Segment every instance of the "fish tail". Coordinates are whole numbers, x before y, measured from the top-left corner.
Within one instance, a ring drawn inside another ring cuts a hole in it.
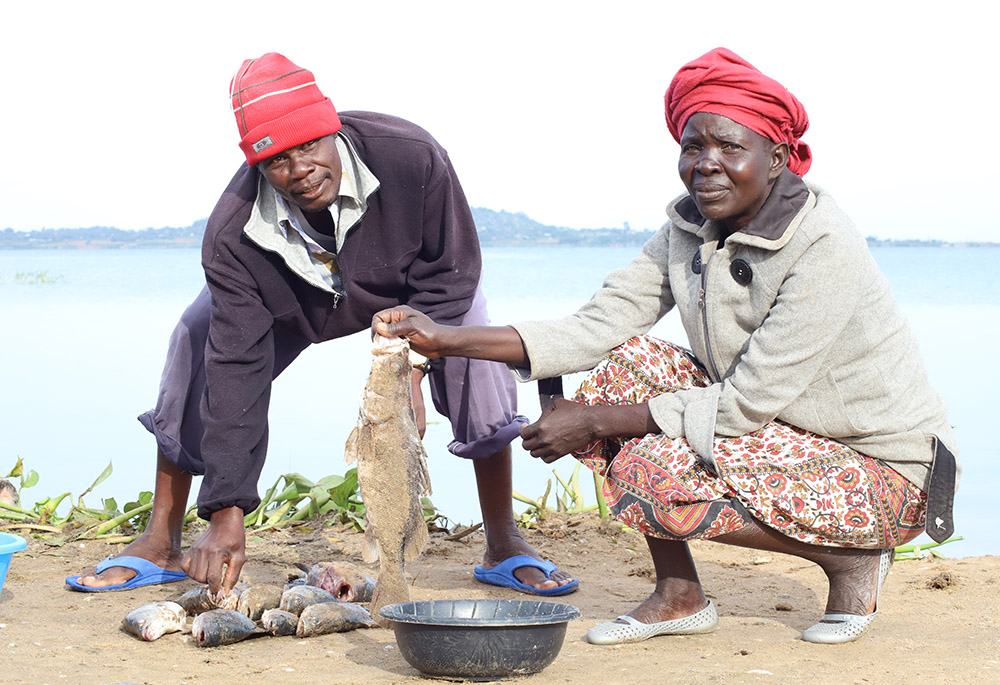
[[[377,623],[386,628],[389,622],[382,618],[379,614],[381,608],[391,604],[409,601],[409,591],[401,567],[392,569],[393,573],[385,568],[380,569],[379,576],[372,599],[370,613]]]
[[[417,445],[417,459],[418,467],[416,476],[417,480],[417,484],[420,494],[427,496],[432,495],[431,481],[427,464],[427,455],[422,443],[419,439]]]
[[[359,431],[360,425],[356,425],[348,437],[345,447],[344,459],[347,464],[353,464],[357,462],[358,458],[358,449]]]

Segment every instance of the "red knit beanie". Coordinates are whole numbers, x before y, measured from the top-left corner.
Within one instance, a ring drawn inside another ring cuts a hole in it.
[[[280,152],[320,137],[335,133],[341,128],[341,122],[331,101],[321,93],[311,72],[299,67],[278,53],[267,53],[259,58],[245,60],[232,80],[230,88],[232,107],[241,137],[240,147],[244,152],[248,165],[253,165]]]

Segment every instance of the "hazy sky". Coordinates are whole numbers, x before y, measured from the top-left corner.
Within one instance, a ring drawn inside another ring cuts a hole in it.
[[[227,95],[230,78],[243,59],[276,50],[312,72],[339,110],[368,109],[403,116],[425,127],[448,149],[472,205],[525,213],[546,224],[582,227],[662,225],[665,204],[683,190],[676,172],[677,147],[663,123],[663,92],[679,66],[717,46],[727,46],[787,87],[805,104],[812,124],[804,139],[813,148],[814,164],[806,178],[830,190],[866,236],[998,241],[1000,169],[993,146],[1000,102],[995,23],[987,3],[967,2],[634,2],[544,1],[466,2],[274,2],[169,2],[156,11],[143,2],[43,2],[5,7],[0,55],[5,89],[0,106],[5,164],[0,164],[0,228],[185,226],[208,215],[242,158]]]

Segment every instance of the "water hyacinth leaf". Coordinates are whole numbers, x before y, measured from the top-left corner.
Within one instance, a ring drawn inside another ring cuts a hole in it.
[[[350,498],[358,492],[358,477],[356,468],[351,468],[345,473],[342,481],[334,487],[328,490],[332,501],[336,503],[339,508],[346,508],[349,504]]]
[[[308,492],[315,484],[300,474],[294,473],[284,475],[285,482],[290,485],[293,484],[303,493]]]
[[[113,470],[112,462],[109,462],[108,466],[104,470],[92,484],[90,487],[77,497],[78,501],[82,500],[83,497],[88,494],[110,476]]]
[[[438,517],[438,511],[432,502],[429,497],[423,496],[420,499],[423,515],[428,522],[432,521]]]
[[[65,498],[70,496],[69,491],[56,498],[51,498],[47,497],[40,501],[36,502],[35,507],[36,511],[45,513],[46,514],[52,514],[58,506]]]
[[[290,509],[292,503],[291,501],[287,501],[267,517],[264,524],[266,526],[271,526],[278,522]]]
[[[39,475],[36,471],[32,470],[25,475],[21,477],[21,489],[32,487],[38,483],[39,479]]]
[[[74,521],[87,522],[95,519],[100,520],[106,520],[118,515],[117,511],[98,510],[88,508],[74,507],[68,513],[63,522]]]
[[[603,485],[604,479],[596,470],[593,474],[596,498],[598,507],[599,516],[602,518],[607,518],[609,511],[606,500],[603,494]]]
[[[107,533],[124,522],[134,517],[139,514],[152,509],[154,503],[150,502],[114,518],[87,531],[87,533],[92,533],[95,535],[102,535]]]
[[[19,477],[22,475],[23,469],[23,458],[18,458],[16,463],[12,470],[7,474],[6,478]]]
[[[335,475],[329,475],[322,478],[315,483],[314,488],[321,488],[327,490],[333,489],[344,481],[346,477],[334,474]]]
[[[280,475],[275,482],[267,491],[259,506],[252,512],[244,517],[244,526],[257,526],[261,525],[266,508],[270,505],[273,500],[279,484],[283,478]]]

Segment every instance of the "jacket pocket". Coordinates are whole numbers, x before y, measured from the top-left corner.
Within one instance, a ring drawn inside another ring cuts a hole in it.
[[[850,436],[859,435],[860,431],[853,420],[842,393],[831,372],[827,370],[813,382],[807,390],[811,401],[816,419],[818,431],[821,435],[832,438],[840,438]]]

